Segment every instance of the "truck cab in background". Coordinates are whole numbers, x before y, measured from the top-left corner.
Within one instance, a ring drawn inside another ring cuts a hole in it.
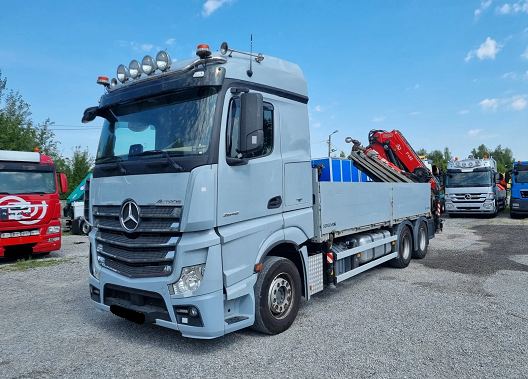
[[[511,184],[510,191],[511,189],[510,202],[510,218],[524,217],[528,216],[528,161],[518,161],[513,164],[513,169],[506,173],[506,184],[511,180]]]
[[[487,214],[493,216],[497,216],[498,212],[506,208],[506,189],[499,183],[503,178],[502,174],[497,172],[497,165],[495,160],[491,158],[474,158],[470,155],[468,159],[460,160],[456,158],[448,162],[445,178],[445,195],[446,211],[450,216],[462,214]]]
[[[38,152],[25,152],[0,150],[0,258],[7,257],[26,256],[39,253],[46,254],[61,248],[61,226],[60,222],[61,208],[59,200],[59,183],[61,192],[67,192],[67,182],[65,174],[60,173],[58,182],[55,166],[49,157]]]
[[[92,175],[90,172],[77,187],[71,193],[66,200],[66,204],[63,209],[63,214],[66,219],[66,225],[74,235],[84,234],[88,234],[90,230],[90,226],[84,216],[85,215],[84,208],[84,199],[86,184],[89,179]]]

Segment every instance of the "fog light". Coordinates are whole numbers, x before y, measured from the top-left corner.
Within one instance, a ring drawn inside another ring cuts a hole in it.
[[[450,203],[447,203],[446,206],[447,209],[453,209],[454,207],[454,205]]]
[[[199,313],[198,309],[196,307],[192,306],[188,308],[188,315],[193,318],[198,317]]]
[[[2,233],[0,236],[2,238],[9,238],[11,237],[11,233]]]
[[[513,203],[512,206],[512,207],[517,208],[521,205],[517,203]]]
[[[20,232],[12,232],[11,235],[11,237],[20,237]]]
[[[22,233],[21,231],[21,236],[30,236],[30,231],[23,231]]]
[[[54,238],[49,238],[49,242],[55,242],[60,240],[60,237],[52,237]]]
[[[37,230],[32,230],[30,233],[30,235],[35,236],[39,235],[39,229],[35,229]]]
[[[484,203],[484,208],[489,209],[491,209],[493,207],[493,203],[489,203],[488,202]]]

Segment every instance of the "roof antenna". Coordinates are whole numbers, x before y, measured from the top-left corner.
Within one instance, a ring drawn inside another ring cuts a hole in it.
[[[247,69],[247,73],[248,77],[251,77],[253,75],[252,66],[252,58],[251,60],[252,52],[252,35],[251,33],[251,37],[250,52],[250,67],[248,71]]]

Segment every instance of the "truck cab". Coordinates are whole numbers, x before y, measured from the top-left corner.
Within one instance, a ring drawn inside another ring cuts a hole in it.
[[[487,214],[494,217],[502,210],[506,207],[506,189],[500,185],[503,175],[497,172],[497,165],[495,160],[491,158],[474,158],[470,155],[468,159],[460,160],[456,158],[448,162],[447,169],[445,176],[445,205],[446,211],[449,215],[470,214]]]
[[[512,170],[506,173],[506,184],[511,180],[510,210],[510,218],[524,217],[528,216],[528,161],[518,161],[514,163]]]
[[[5,257],[27,256],[33,254],[47,254],[61,248],[61,226],[60,221],[61,209],[59,201],[59,187],[61,192],[67,191],[67,180],[64,174],[60,173],[58,182],[55,166],[49,157],[38,152],[25,152],[0,150],[0,258]]]

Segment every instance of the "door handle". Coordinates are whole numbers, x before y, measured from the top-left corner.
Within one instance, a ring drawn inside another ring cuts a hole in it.
[[[274,209],[278,208],[282,205],[282,201],[281,196],[277,196],[272,198],[268,201],[268,205],[267,208],[270,209]]]

